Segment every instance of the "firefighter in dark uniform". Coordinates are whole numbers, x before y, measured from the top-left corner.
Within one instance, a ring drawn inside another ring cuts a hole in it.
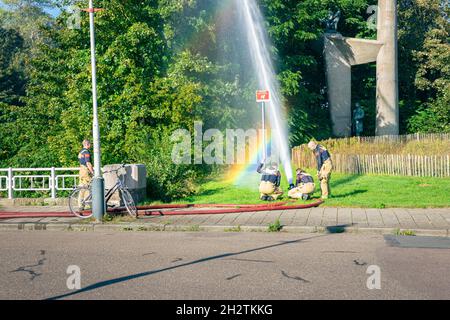
[[[278,168],[278,164],[276,162],[272,162],[271,161],[269,165],[265,165],[264,161],[258,166],[257,171],[258,173],[262,174],[262,176],[259,188],[260,195],[260,199],[264,201],[273,201],[278,199],[283,193],[280,187],[281,181],[281,174]]]
[[[326,199],[329,197],[330,193],[329,180],[330,182],[331,174],[333,167],[331,157],[327,149],[313,141],[308,143],[308,148],[313,151],[316,158],[318,171],[318,177],[320,181],[322,195],[322,199]]]
[[[303,170],[301,169],[297,169],[296,171],[297,175],[296,180],[296,187],[290,190],[289,189],[288,196],[291,198],[295,199],[299,199],[308,200],[315,190],[315,186],[314,181],[311,175],[310,175]]]
[[[83,187],[88,187],[92,181],[92,177],[94,173],[93,167],[91,161],[91,156],[90,152],[91,144],[89,140],[83,140],[83,149],[79,152],[78,157],[79,162],[80,166],[79,177],[79,185]],[[79,196],[79,200],[80,208],[82,202],[81,200],[89,196],[89,190],[81,190]]]

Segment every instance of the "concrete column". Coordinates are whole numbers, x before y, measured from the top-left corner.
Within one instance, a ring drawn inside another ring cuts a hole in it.
[[[383,43],[377,58],[377,116],[376,135],[399,135],[398,82],[397,35],[397,0],[379,0],[378,21],[378,32],[377,36],[379,42]]]
[[[324,44],[324,51],[326,63],[326,72],[328,87],[328,98],[332,123],[333,134],[338,137],[346,137],[351,135],[351,66],[348,60],[337,46],[335,41],[333,39],[336,35],[330,35],[332,36],[325,35]]]
[[[325,34],[324,45],[324,52],[326,63],[326,69],[328,88],[328,98],[333,128],[333,134],[338,137],[346,137],[351,136],[352,119],[351,104],[351,66],[356,65],[374,62],[376,60],[382,45],[379,41],[371,40],[349,38],[343,37],[339,33]]]

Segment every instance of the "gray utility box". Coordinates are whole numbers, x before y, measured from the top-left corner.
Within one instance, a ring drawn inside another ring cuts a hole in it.
[[[136,204],[139,202],[144,200],[146,196],[147,177],[147,173],[145,165],[141,164],[131,164],[127,165],[117,173],[107,173],[103,174],[105,185],[106,192],[114,187],[117,181],[118,175],[123,175],[122,180],[127,188],[130,192]],[[125,205],[122,202],[118,191],[117,190],[108,203],[108,205],[115,206],[121,206]],[[119,164],[112,165],[108,165],[103,167],[103,172],[107,171],[116,170],[122,166]]]

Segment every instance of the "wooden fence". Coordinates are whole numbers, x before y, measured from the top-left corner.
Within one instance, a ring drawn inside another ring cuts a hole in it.
[[[377,143],[382,142],[401,143],[405,143],[413,141],[428,141],[430,142],[446,140],[450,140],[450,133],[414,133],[416,134],[398,135],[371,136],[367,137],[354,137],[335,139],[331,140],[348,141],[358,141],[362,143]]]
[[[395,154],[359,155],[347,155],[333,154],[332,156],[334,171],[342,173],[353,174],[368,174],[391,175],[409,176],[430,177],[450,177],[450,155],[434,156],[404,155]],[[304,168],[316,168],[316,161],[313,155],[306,156],[298,150],[294,149],[292,155],[293,162],[297,167]]]

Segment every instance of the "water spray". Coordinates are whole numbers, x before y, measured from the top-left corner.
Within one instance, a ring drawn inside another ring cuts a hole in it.
[[[276,78],[272,60],[268,48],[268,38],[265,30],[263,26],[264,20],[255,0],[235,0],[237,8],[242,11],[242,15],[253,64],[256,71],[259,86],[270,92],[271,98],[267,104],[270,121],[275,133],[275,143],[280,152],[280,159],[283,165],[288,182],[292,186],[293,182],[293,178],[290,155],[288,144],[287,125],[286,121],[282,118],[282,100],[280,90],[280,86]]]

